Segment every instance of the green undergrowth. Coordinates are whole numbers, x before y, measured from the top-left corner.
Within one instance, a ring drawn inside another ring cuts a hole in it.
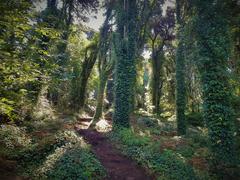
[[[151,117],[143,117],[139,116],[133,125],[133,130],[135,135],[137,134],[141,136],[147,137],[156,144],[160,144],[159,146],[161,150],[169,150],[181,157],[193,168],[197,178],[202,179],[219,179],[218,175],[222,176],[221,172],[217,171],[211,171],[211,167],[214,165],[211,162],[213,156],[210,150],[210,142],[208,133],[208,129],[204,125],[201,118],[201,114],[191,114],[187,115],[188,123],[186,135],[182,136],[178,136],[176,130],[176,126],[174,121],[168,121],[165,119],[159,119]],[[230,168],[224,169],[225,173],[224,175],[232,177],[230,178],[235,178],[239,176],[238,174],[239,170],[238,171],[239,166]],[[239,137],[236,132],[237,144],[237,153],[240,149],[239,141]]]
[[[2,125],[0,131],[1,143],[0,156],[12,161],[17,161],[17,173],[24,177],[34,179],[44,179],[59,180],[63,179],[72,180],[78,180],[101,179],[105,177],[106,173],[103,167],[92,152],[90,146],[84,142],[83,138],[76,134],[74,130],[70,129],[65,131],[64,128],[59,129],[60,125],[53,126],[53,130],[43,131],[43,128],[36,132],[36,129],[31,129],[31,133],[27,131],[27,127],[21,128],[15,125]]]
[[[135,160],[141,165],[146,168],[149,169],[151,174],[156,174],[159,180],[183,180],[181,179],[188,180],[192,180],[197,179],[196,175],[192,167],[189,165],[187,163],[183,157],[171,150],[166,150],[160,151],[160,146],[161,146],[160,142],[152,141],[149,137],[145,137],[135,134],[132,130],[126,129],[120,129],[110,134],[110,138],[114,141],[123,152],[125,154]]]

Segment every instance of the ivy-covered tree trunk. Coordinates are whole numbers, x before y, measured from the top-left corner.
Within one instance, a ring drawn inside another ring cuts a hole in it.
[[[210,145],[213,157],[214,167],[218,170],[217,173],[220,174],[226,171],[226,167],[232,165],[236,159],[234,145],[233,117],[233,113],[230,102],[231,94],[229,85],[229,81],[227,65],[230,52],[229,50],[230,44],[227,16],[228,9],[222,1],[208,0],[210,1],[199,1],[196,5],[197,13],[195,19],[196,34],[199,57],[197,62],[200,71],[203,90],[204,110],[203,108],[204,118],[207,124],[210,141]]]
[[[123,127],[129,127],[129,120],[130,114],[132,110],[133,104],[132,106],[133,100],[132,100],[134,89],[134,85],[136,73],[135,67],[136,41],[136,33],[137,35],[136,29],[137,11],[136,0],[119,0],[116,11],[117,33],[115,39],[115,49],[117,60],[116,64],[115,77],[115,102],[113,119],[114,121],[114,127],[122,126]]]
[[[163,82],[161,75],[162,77],[162,70],[163,60],[164,56],[163,55],[162,48],[159,49],[161,50],[156,50],[158,51],[153,50],[152,57],[152,93],[152,104],[154,108],[152,112],[158,115],[160,115],[161,112],[160,107],[160,100],[162,92]]]
[[[177,18],[177,22],[179,26],[177,34],[178,40],[178,44],[176,56],[176,111],[177,127],[178,135],[182,135],[186,134],[186,125],[185,118],[186,100],[186,96],[185,77],[185,70],[186,72],[185,65],[184,51],[183,36],[183,29],[181,13],[180,8],[181,8],[180,1],[181,0],[177,0],[176,3],[177,8],[176,12]]]

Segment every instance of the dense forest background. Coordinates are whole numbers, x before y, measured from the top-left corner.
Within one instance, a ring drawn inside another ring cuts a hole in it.
[[[0,0],[0,154],[0,179],[114,179],[108,167],[104,163],[95,147],[99,143],[108,143],[145,170],[149,179],[239,179],[240,129],[240,0],[178,0],[174,1],[160,0],[38,0]],[[127,179],[125,174],[115,167],[118,179]],[[98,31],[98,23],[89,28],[90,22],[99,20],[103,21]],[[96,142],[92,143],[93,134],[98,137]]]

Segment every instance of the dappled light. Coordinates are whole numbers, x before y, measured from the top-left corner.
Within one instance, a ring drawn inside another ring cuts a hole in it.
[[[100,132],[108,132],[112,130],[112,123],[104,119],[102,119],[96,123],[96,130]]]
[[[240,27],[240,0],[78,0],[0,0],[0,180],[7,180],[177,180],[237,180],[240,176]]]

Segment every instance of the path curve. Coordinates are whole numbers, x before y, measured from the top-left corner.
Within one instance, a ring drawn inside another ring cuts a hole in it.
[[[147,175],[147,174],[144,169],[128,158],[120,153],[108,140],[108,138],[102,133],[93,130],[85,129],[83,129],[78,130],[78,131],[81,136],[92,145],[93,152],[94,152],[101,163],[105,168],[107,172],[108,177],[104,180],[151,180],[155,179]]]

